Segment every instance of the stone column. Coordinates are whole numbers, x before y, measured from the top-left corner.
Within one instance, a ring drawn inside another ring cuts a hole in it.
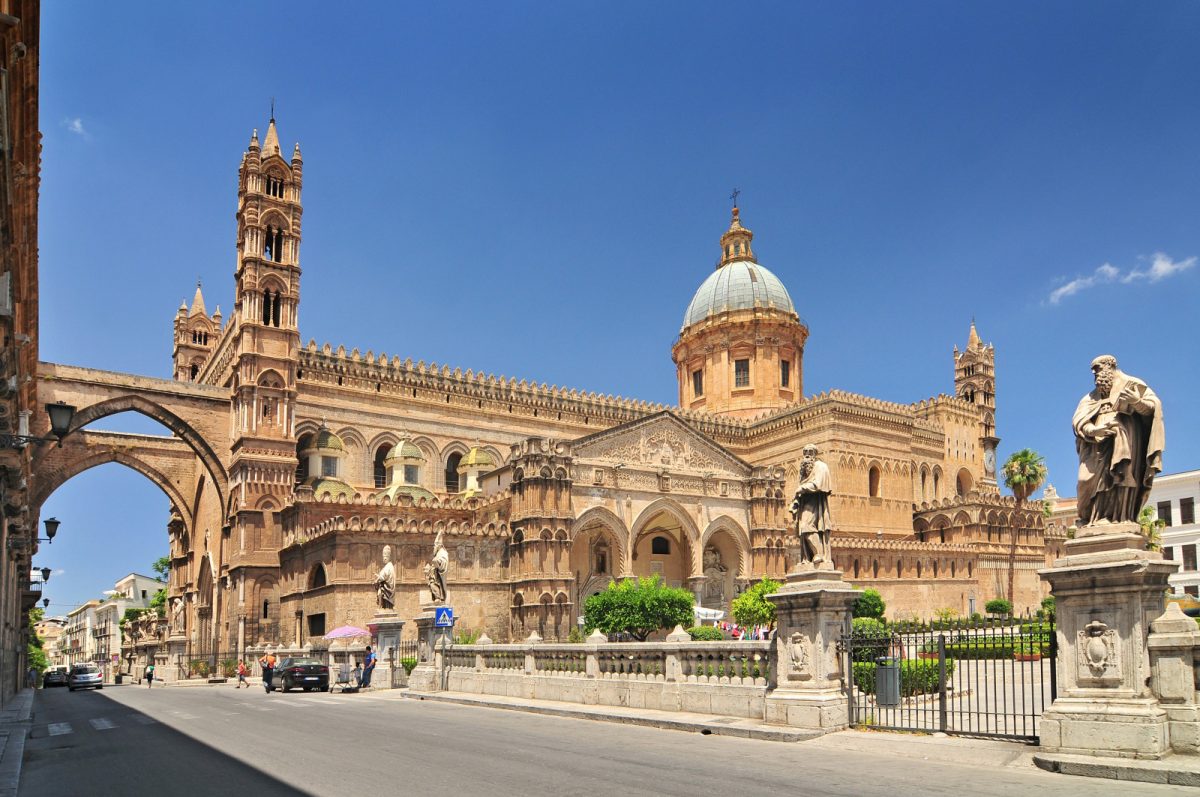
[[[405,623],[394,611],[377,613],[368,626],[373,636],[372,642],[376,653],[377,663],[371,682],[372,688],[391,688],[393,683],[393,666],[403,669],[397,658],[402,630]]]
[[[1050,584],[1056,600],[1058,697],[1042,717],[1039,736],[1046,752],[1133,758],[1158,759],[1170,752],[1167,713],[1152,690],[1148,637],[1152,622],[1162,614],[1169,576],[1179,564],[1162,560],[1161,553],[1148,551],[1137,523],[1123,522],[1081,527],[1075,539],[1066,541],[1064,556],[1039,573]]]
[[[1183,613],[1177,602],[1170,602],[1165,612],[1151,623],[1151,630],[1148,640],[1152,673],[1151,687],[1167,715],[1170,746],[1175,753],[1200,754],[1200,710],[1195,683],[1195,652],[1200,643],[1200,633],[1194,620]]]
[[[179,663],[185,658],[188,640],[183,634],[177,633],[172,635],[167,639],[165,657],[155,655],[158,645],[149,650],[148,661],[155,663],[155,680],[161,680],[165,682],[173,682],[179,680],[181,675]]]
[[[842,580],[842,572],[834,569],[814,569],[808,564],[788,573],[786,586],[766,597],[776,608],[777,628],[773,652],[775,670],[771,680],[774,688],[766,697],[765,719],[768,723],[798,727],[827,733],[846,728],[849,721],[848,699],[842,684],[842,659],[836,646],[849,623],[853,604],[862,593]]]

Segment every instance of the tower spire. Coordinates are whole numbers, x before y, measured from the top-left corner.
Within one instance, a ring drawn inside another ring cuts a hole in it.
[[[272,110],[272,117],[270,118],[268,128],[263,141],[262,150],[264,158],[273,155],[281,155],[278,132]]]
[[[967,348],[972,349],[980,347],[982,343],[981,339],[977,331],[974,317],[972,317],[969,333]]]

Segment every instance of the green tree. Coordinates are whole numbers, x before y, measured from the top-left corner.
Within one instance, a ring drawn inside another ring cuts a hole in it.
[[[735,621],[742,627],[751,627],[757,625],[766,625],[773,629],[776,619],[775,605],[766,600],[765,596],[776,591],[783,585],[779,582],[767,578],[750,587],[741,593],[731,604],[731,613]]]
[[[1032,449],[1026,448],[1012,454],[1005,462],[1002,469],[1005,484],[1017,499],[1019,505],[1024,505],[1025,501],[1045,482],[1047,475],[1047,469],[1042,456]],[[1014,592],[1015,584],[1015,567],[1018,525],[1013,523],[1010,530],[1011,536],[1008,566],[1008,585],[1007,596],[1010,601],[1015,600]]]
[[[662,628],[670,628],[676,625],[690,626],[694,620],[693,610],[694,596],[689,590],[664,586],[658,574],[650,577],[610,583],[607,589],[589,597],[584,603],[585,629],[589,633],[597,628],[604,633],[627,633],[642,642],[652,633]]]
[[[985,603],[985,609],[989,614],[997,616],[1011,616],[1012,610],[1012,602],[1003,598],[996,598]]]
[[[160,580],[166,582],[169,580],[170,568],[170,560],[169,556],[164,556],[155,560],[152,564],[152,569]],[[166,610],[167,588],[165,587],[157,591],[149,603],[149,607],[155,610],[159,617],[165,616]]]
[[[27,654],[28,666],[34,667],[40,675],[48,668],[48,661],[44,649],[44,642],[37,633],[35,626],[45,617],[42,608],[32,608],[28,614],[28,635]]]
[[[1153,551],[1161,550],[1161,531],[1166,525],[1165,521],[1157,517],[1156,511],[1151,506],[1144,506],[1139,515],[1137,521],[1141,531],[1147,542],[1147,549]]]
[[[884,615],[886,605],[879,592],[873,589],[866,589],[856,601],[852,609],[852,616],[856,618],[863,617],[881,619]]]

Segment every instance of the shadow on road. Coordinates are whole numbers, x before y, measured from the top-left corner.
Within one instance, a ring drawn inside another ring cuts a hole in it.
[[[313,795],[263,772],[100,692],[83,692],[69,695],[63,690],[38,691],[25,751],[18,794],[30,797],[66,797],[91,796],[150,797],[167,794],[177,797],[238,793],[263,797],[267,795]],[[314,732],[296,751],[297,757],[321,754],[319,735]],[[246,757],[253,761],[254,750],[247,750]]]

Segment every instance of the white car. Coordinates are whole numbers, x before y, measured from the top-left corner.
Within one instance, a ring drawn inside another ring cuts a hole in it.
[[[103,676],[97,664],[86,663],[72,666],[69,677],[68,684],[70,692],[82,688],[88,688],[103,689]]]

